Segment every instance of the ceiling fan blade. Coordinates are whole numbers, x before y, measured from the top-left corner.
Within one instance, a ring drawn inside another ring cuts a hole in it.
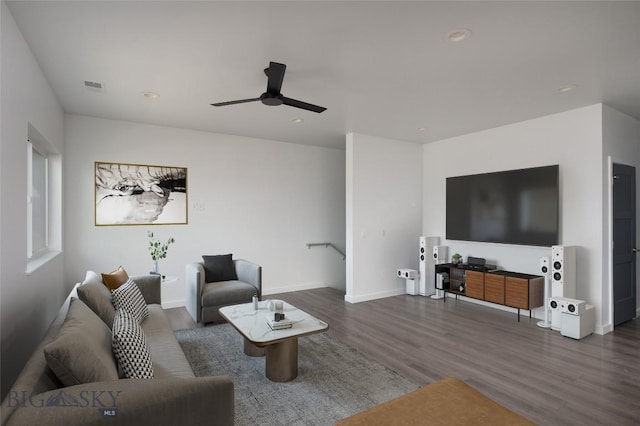
[[[278,94],[280,93],[286,68],[286,65],[284,64],[274,62],[270,62],[269,68],[266,69],[265,72],[268,78],[267,92],[272,93]]]
[[[297,100],[285,97],[282,97],[283,104],[315,112],[320,113],[326,110],[326,108]]]
[[[243,103],[258,101],[260,100],[259,96],[258,98],[255,98],[247,99],[230,101],[210,104],[213,106],[217,106],[216,107],[231,105]]]

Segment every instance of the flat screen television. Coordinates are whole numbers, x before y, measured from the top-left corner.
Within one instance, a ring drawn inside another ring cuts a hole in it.
[[[559,165],[548,166],[446,178],[446,239],[457,240],[537,246],[550,246],[559,244]]]

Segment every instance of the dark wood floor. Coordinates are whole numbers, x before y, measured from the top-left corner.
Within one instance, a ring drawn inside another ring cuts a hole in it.
[[[538,321],[524,316],[518,324],[515,314],[459,300],[444,302],[424,297],[404,295],[355,304],[344,302],[344,294],[334,289],[325,288],[268,296],[272,299],[282,299],[329,323],[331,336],[421,385],[431,383],[447,376],[456,376],[499,403],[541,425],[640,425],[640,320],[624,324],[605,336],[592,335],[581,340],[574,340],[536,325]],[[175,329],[197,327],[184,308],[170,309],[170,319]]]

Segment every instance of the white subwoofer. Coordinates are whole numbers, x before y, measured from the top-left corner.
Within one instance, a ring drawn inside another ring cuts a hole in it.
[[[410,295],[417,295],[419,294],[418,287],[418,281],[415,279],[406,279],[406,293]]]
[[[560,297],[575,298],[576,296],[576,246],[557,246],[552,246],[551,267],[551,281],[552,297]]]
[[[575,339],[581,339],[595,332],[595,307],[592,305],[585,304],[584,310],[578,315],[571,313],[561,313],[562,317],[561,322],[561,335]]]
[[[431,258],[433,252],[433,248],[439,244],[439,237],[427,237],[421,236],[419,239],[419,251],[418,255],[419,259],[419,295],[428,296],[435,294],[436,290],[435,285],[435,265]]]

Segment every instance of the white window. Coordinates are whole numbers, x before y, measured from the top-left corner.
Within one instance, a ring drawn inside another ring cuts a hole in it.
[[[26,231],[27,261],[27,273],[31,272],[44,264],[61,252],[62,243],[61,234],[62,190],[61,157],[49,143],[29,124],[29,136],[27,142],[27,227]]]
[[[27,255],[29,259],[42,255],[48,249],[48,235],[47,231],[48,215],[48,161],[47,156],[34,147],[32,143],[28,141],[28,189],[27,234]]]

